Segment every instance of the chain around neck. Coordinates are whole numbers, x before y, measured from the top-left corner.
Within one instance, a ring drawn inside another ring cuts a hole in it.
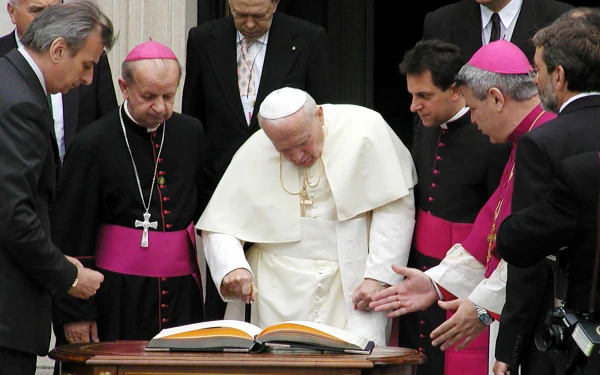
[[[138,172],[128,139],[126,132],[126,128],[123,119],[122,115],[123,107],[124,103],[119,110],[119,117],[125,141],[132,163],[134,171],[139,192],[143,206],[145,210],[145,214],[149,212],[153,190],[155,184],[158,165],[158,163],[163,148],[166,130],[166,121],[162,123],[163,127],[162,137],[159,150],[155,164],[154,172],[148,200],[148,204],[146,204],[143,194],[142,188]]]

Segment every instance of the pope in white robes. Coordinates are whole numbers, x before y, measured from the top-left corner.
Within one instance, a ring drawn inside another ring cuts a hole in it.
[[[221,297],[228,303],[225,319],[244,319],[244,304],[252,301],[251,322],[262,328],[287,320],[307,320],[326,324],[361,334],[380,345],[386,345],[390,329],[390,321],[384,312],[374,312],[369,306],[372,296],[387,285],[398,283],[402,278],[391,269],[392,264],[406,265],[413,234],[415,214],[413,189],[417,181],[414,165],[409,151],[379,114],[367,108],[351,105],[317,105],[311,96],[299,89],[283,88],[270,93],[262,104],[258,115],[261,128],[238,150],[196,226],[200,230],[206,260]],[[245,242],[253,244],[245,254],[243,248]]]

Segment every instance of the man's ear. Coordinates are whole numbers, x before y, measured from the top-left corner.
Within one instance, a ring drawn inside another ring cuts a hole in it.
[[[118,81],[119,87],[121,91],[122,95],[125,100],[128,100],[128,85],[126,81],[122,78],[119,78]]]
[[[57,63],[64,57],[69,53],[67,44],[63,37],[59,37],[54,40],[51,44],[49,50],[52,62]]]
[[[496,112],[500,112],[504,109],[505,101],[504,95],[502,93],[497,87],[493,87],[488,90],[488,94],[491,95],[494,101]]]
[[[7,4],[7,11],[11,20],[12,24],[16,25],[16,21],[14,13],[15,13],[16,9],[14,5],[9,1]]]

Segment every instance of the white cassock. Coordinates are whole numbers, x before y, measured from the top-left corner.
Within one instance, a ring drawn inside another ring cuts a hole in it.
[[[417,181],[411,154],[379,114],[362,106],[323,104],[325,138],[321,165],[318,161],[307,171],[284,160],[280,174],[280,155],[261,129],[238,150],[195,228],[202,230],[202,241],[206,259],[218,289],[225,275],[238,267],[252,271],[259,294],[252,306],[251,322],[262,328],[285,320],[310,320],[357,332],[381,345],[386,345],[390,321],[384,312],[369,312],[354,310],[352,296],[355,289],[366,277],[390,284],[397,284],[402,278],[391,270],[391,264],[406,265],[412,239],[415,213],[413,188]],[[293,193],[299,192],[306,172],[310,174],[308,192],[312,205],[306,205],[305,217],[301,217],[300,196],[287,193],[282,187]],[[243,319],[244,305],[238,301],[229,301],[226,312],[226,319]],[[254,245],[244,254],[241,241],[250,242]]]

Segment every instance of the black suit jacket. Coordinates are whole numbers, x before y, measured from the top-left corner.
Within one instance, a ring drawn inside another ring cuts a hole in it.
[[[437,9],[427,14],[424,20],[423,39],[440,39],[457,45],[461,48],[466,59],[470,58],[482,45],[481,29],[482,31],[481,17],[480,6],[475,0],[462,0]],[[548,25],[560,15],[574,6],[565,3],[552,0],[524,0],[512,35],[511,42],[519,47],[525,53],[529,60],[533,60],[535,49],[530,40],[537,30]]]
[[[114,88],[111,71],[107,56],[103,51],[98,63],[94,67],[94,71],[93,82],[89,85],[81,85],[74,89],[70,90],[67,94],[63,94],[63,106],[64,134],[65,149],[67,149],[76,133],[92,122],[104,116],[118,105]],[[0,56],[4,56],[9,52],[17,47],[15,36],[14,31],[0,38]]]
[[[544,198],[553,179],[560,169],[560,163],[565,159],[580,153],[600,150],[600,138],[598,128],[598,118],[600,118],[600,96],[594,95],[579,98],[566,106],[556,119],[552,120],[524,135],[520,138],[517,150],[512,203],[512,213],[533,205]],[[553,293],[553,271],[545,262],[529,268],[519,268],[508,265],[507,298],[501,317],[500,328],[496,344],[496,358],[511,365],[522,364],[524,374],[530,373],[535,374],[553,373],[552,369],[542,370],[551,363],[548,352],[544,353],[537,351],[534,346],[532,340],[536,325],[543,321],[552,301]],[[521,247],[521,251],[531,251],[530,248]]]
[[[263,69],[252,121],[249,126],[245,120],[237,82],[236,31],[232,16],[202,24],[190,30],[187,45],[186,76],[183,91],[182,112],[200,119],[203,124],[209,143],[210,150],[209,163],[213,163],[218,179],[222,176],[235,152],[259,128],[257,118],[260,105],[266,96],[276,89],[288,86],[305,90],[319,103],[331,102],[330,65],[328,54],[328,38],[324,29],[306,21],[276,11],[271,25]]]
[[[42,355],[47,354],[50,341],[51,317],[51,295],[69,290],[76,277],[78,271],[51,242],[48,208],[54,194],[56,171],[55,166],[59,163],[58,152],[53,134],[53,121],[43,88],[33,70],[18,50],[14,49],[0,60],[0,150],[0,159],[2,163],[0,170],[0,243],[0,346],[19,351]]]
[[[496,247],[505,261],[517,267],[530,267],[542,261],[546,256],[556,253],[560,248],[567,247],[560,252],[561,264],[565,264],[569,282],[566,300],[566,306],[579,311],[588,311],[594,262],[597,245],[598,225],[598,205],[600,178],[600,158],[598,152],[587,152],[565,159],[560,165],[559,174],[555,177],[553,185],[544,199],[533,206],[514,213],[505,219],[498,231]],[[529,251],[522,251],[525,247]],[[600,298],[595,299],[600,303]]]

